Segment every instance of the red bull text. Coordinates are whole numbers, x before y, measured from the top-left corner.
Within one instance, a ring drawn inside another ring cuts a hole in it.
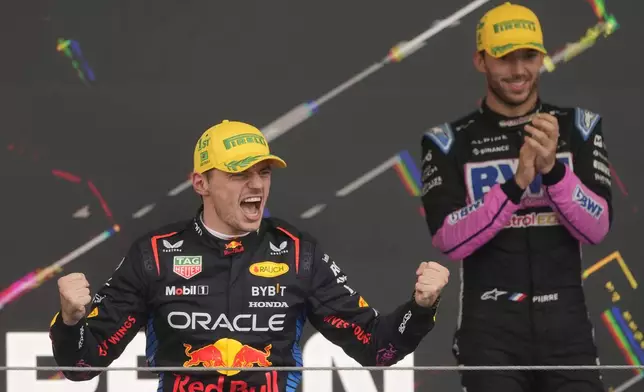
[[[264,372],[266,382],[259,386],[255,385],[251,386],[246,381],[240,380],[231,380],[228,388],[224,389],[226,385],[227,377],[220,375],[216,382],[212,383],[196,380],[187,375],[176,375],[172,391],[175,392],[279,392],[276,371]]]

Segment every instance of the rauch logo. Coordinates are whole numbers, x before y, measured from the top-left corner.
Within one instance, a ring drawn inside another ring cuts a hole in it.
[[[266,261],[253,264],[249,267],[249,271],[256,276],[270,278],[279,276],[285,274],[289,271],[289,266],[284,263],[278,263]]]

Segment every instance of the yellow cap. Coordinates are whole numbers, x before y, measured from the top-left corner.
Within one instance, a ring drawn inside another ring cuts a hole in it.
[[[214,168],[229,173],[236,173],[241,172],[262,161],[272,160],[276,166],[282,168],[286,167],[285,161],[274,155],[270,154],[268,143],[259,129],[251,125],[241,122],[224,120],[223,122],[206,130],[199,139],[194,149],[194,172],[201,173]]]
[[[477,51],[481,51],[485,50],[490,56],[497,58],[501,57],[515,50],[527,48],[536,50],[547,55],[543,40],[543,34],[540,22],[535,13],[526,7],[507,2],[488,11],[480,20],[476,30]]]

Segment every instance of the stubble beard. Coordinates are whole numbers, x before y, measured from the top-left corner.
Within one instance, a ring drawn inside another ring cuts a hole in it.
[[[538,77],[533,80],[531,85],[530,90],[525,99],[518,101],[511,98],[506,94],[501,86],[501,82],[495,82],[492,78],[488,76],[488,88],[497,99],[509,107],[513,108],[521,106],[531,98],[537,90],[539,81]]]

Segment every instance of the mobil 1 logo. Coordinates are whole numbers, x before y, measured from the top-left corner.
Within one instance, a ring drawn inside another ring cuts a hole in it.
[[[193,285],[187,286],[165,286],[165,296],[201,296],[208,295],[209,291],[209,287],[206,285]]]

